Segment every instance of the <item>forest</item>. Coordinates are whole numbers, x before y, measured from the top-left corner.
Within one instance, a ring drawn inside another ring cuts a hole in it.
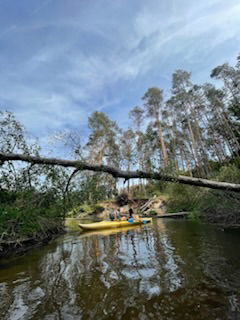
[[[160,172],[171,177],[184,176],[240,184],[240,55],[233,66],[227,63],[215,67],[210,73],[211,83],[197,84],[193,83],[190,72],[183,70],[177,70],[173,73],[170,94],[157,87],[151,87],[143,95],[141,105],[133,107],[129,113],[129,127],[124,129],[119,127],[118,123],[110,119],[107,114],[99,111],[93,112],[88,119],[89,134],[87,141],[77,132],[58,132],[57,136],[66,152],[72,160],[84,161],[90,165],[107,166],[126,171]],[[1,158],[0,175],[0,237],[1,243],[27,239],[42,239],[63,231],[65,215],[76,206],[83,205],[94,207],[101,200],[114,199],[119,193],[125,191],[133,198],[147,198],[155,194],[167,194],[167,212],[188,211],[193,212],[193,216],[209,222],[236,225],[240,224],[240,193],[227,190],[218,190],[186,185],[176,182],[158,181],[143,178],[123,181],[103,172],[82,171],[77,169],[48,164],[25,163]],[[45,154],[37,142],[30,139],[24,127],[10,111],[0,111],[0,154],[20,154],[28,156],[40,157]]]

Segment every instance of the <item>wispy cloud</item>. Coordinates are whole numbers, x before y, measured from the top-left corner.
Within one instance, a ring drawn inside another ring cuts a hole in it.
[[[14,111],[18,117],[34,135],[44,136],[56,130],[76,128],[80,126],[86,127],[89,114],[95,110],[102,110],[126,127],[127,123],[126,115],[131,107],[137,104],[147,88],[153,85],[159,85],[168,90],[172,71],[177,68],[184,68],[192,71],[196,79],[206,80],[212,67],[233,57],[239,48],[240,36],[240,3],[236,0],[205,0],[199,3],[188,0],[179,1],[173,0],[157,1],[151,0],[147,1],[139,0],[115,2],[109,0],[89,1],[79,1],[47,0],[39,4],[32,0],[22,0],[21,6],[8,2],[0,2],[3,10],[0,11],[0,66],[1,70],[0,85],[0,106]]]
[[[52,0],[44,0],[46,1],[42,1],[41,5],[35,8],[32,12],[33,15],[37,13],[42,9],[45,7],[49,4],[50,4],[51,1],[54,1]]]

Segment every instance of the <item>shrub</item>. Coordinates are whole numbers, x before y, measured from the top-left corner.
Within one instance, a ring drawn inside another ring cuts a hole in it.
[[[116,202],[119,206],[123,206],[128,204],[129,202],[129,198],[127,193],[123,193],[119,194],[116,198]]]
[[[232,165],[224,166],[222,167],[219,172],[217,176],[217,180],[220,181],[224,181],[234,183],[240,183],[240,171],[238,167],[234,164],[230,164]]]
[[[158,213],[154,210],[151,210],[147,212],[148,214],[148,215],[152,216],[156,216],[157,214]]]
[[[102,212],[106,209],[105,208],[99,205],[96,205],[94,209],[94,213],[97,214]]]
[[[201,215],[199,211],[195,210],[189,213],[191,214],[188,215],[188,219],[192,221],[199,222],[200,222],[200,217]]]
[[[167,202],[167,212],[171,212],[192,211],[197,208],[198,209],[199,207],[201,198],[204,196],[205,191],[202,189],[197,187],[187,186],[180,184],[176,183],[172,183],[174,184],[169,184],[167,188],[166,187],[166,192],[169,196],[169,200]]]

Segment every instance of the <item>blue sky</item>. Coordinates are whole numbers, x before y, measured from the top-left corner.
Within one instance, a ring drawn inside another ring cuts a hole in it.
[[[199,82],[209,81],[209,73],[212,68],[225,62],[235,63],[236,56],[240,51],[240,0],[158,0],[33,0],[0,0],[0,109],[13,111],[31,135],[40,137],[40,141],[46,141],[46,137],[60,130],[74,130],[79,129],[82,135],[86,135],[87,118],[94,110],[104,111],[122,127],[129,126],[128,113],[131,108],[141,103],[141,98],[148,87],[157,86],[164,88],[167,96],[171,85],[171,75],[174,70],[181,68],[192,72],[194,81]]]

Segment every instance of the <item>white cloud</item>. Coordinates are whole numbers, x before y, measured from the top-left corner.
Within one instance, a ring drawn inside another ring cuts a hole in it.
[[[164,20],[158,19],[158,14],[156,13],[143,10],[137,17],[135,26],[138,37],[147,39],[146,48],[138,52],[136,56],[132,57],[131,65],[133,64],[138,65],[139,70],[144,70],[145,72],[153,67],[154,63],[154,59],[165,55],[164,52],[167,52],[170,56],[180,52],[181,54],[180,60],[183,54],[190,57],[192,52],[199,53],[199,45],[203,45],[207,51],[209,47],[215,46],[227,40],[235,37],[239,41],[240,29],[240,22],[239,18],[240,14],[240,3],[226,9],[225,7],[211,13],[209,14],[207,10],[199,16],[184,14],[181,18],[177,17],[166,22]],[[192,47],[192,40],[195,40],[195,45]],[[217,2],[214,0],[211,5]],[[177,23],[177,27],[173,26]],[[202,10],[204,8],[200,5]]]
[[[197,3],[189,0],[177,1],[150,1],[123,2],[126,6],[119,7],[117,3],[104,0],[91,5],[86,2],[74,3],[82,8],[73,12],[67,3],[62,1],[58,13],[51,11],[51,5],[57,1],[48,0],[32,11],[34,19],[19,19],[23,22],[5,27],[0,35],[11,51],[15,44],[16,53],[9,51],[10,57],[16,60],[14,68],[6,50],[1,56],[3,69],[0,84],[0,98],[10,109],[15,110],[18,117],[31,132],[42,134],[63,128],[80,125],[86,125],[89,113],[96,109],[105,111],[112,106],[121,106],[121,101],[125,99],[125,106],[118,110],[121,119],[121,112],[126,114],[126,94],[131,86],[133,96],[139,100],[139,92],[134,92],[137,83],[143,83],[150,87],[153,81],[152,74],[159,74],[158,79],[165,81],[170,78],[172,69],[178,66],[188,68],[189,64],[200,63],[203,52],[207,55],[211,47],[212,55],[216,54],[219,46],[232,39],[239,42],[240,26],[240,6],[238,1],[208,0]],[[201,72],[209,73],[207,61],[204,66],[199,65]],[[49,8],[48,16],[43,15],[47,8]],[[14,39],[20,39],[17,48]],[[133,102],[129,100],[129,107]]]

